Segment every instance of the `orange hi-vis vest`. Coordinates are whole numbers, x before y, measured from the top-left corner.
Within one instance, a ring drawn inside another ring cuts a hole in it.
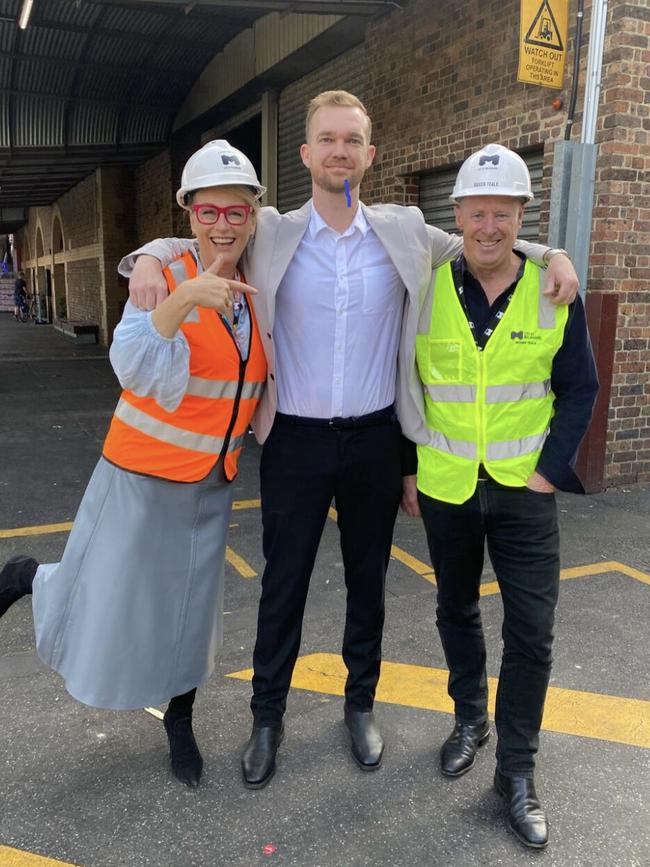
[[[249,424],[258,403],[266,381],[267,365],[253,310],[249,303],[251,322],[250,346],[247,360],[242,359],[232,333],[215,309],[195,307],[180,326],[190,347],[190,377],[186,393],[176,410],[167,413],[152,397],[140,397],[128,390],[123,390],[104,444],[103,455],[107,460],[128,471],[179,482],[197,482],[208,475],[220,457],[224,457],[225,476],[230,482],[237,474],[237,462]],[[164,273],[171,292],[185,280],[198,276],[198,266],[193,254],[187,252],[167,266]]]

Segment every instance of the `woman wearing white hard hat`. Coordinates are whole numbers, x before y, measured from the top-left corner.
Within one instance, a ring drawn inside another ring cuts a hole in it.
[[[141,313],[128,302],[109,354],[123,391],[115,411],[101,457],[86,490],[60,563],[41,565],[29,557],[13,557],[0,572],[0,616],[20,597],[32,592],[37,647],[40,658],[63,676],[69,693],[82,702],[98,708],[136,709],[170,702],[164,717],[174,775],[191,787],[198,785],[203,762],[192,731],[192,710],[196,688],[210,676],[222,633],[223,568],[237,458],[266,379],[266,361],[244,278],[237,265],[255,227],[258,200],[264,191],[248,158],[225,141],[213,141],[194,154],[185,166],[176,200],[188,213],[198,252],[181,256],[164,271],[171,294],[153,313]]]

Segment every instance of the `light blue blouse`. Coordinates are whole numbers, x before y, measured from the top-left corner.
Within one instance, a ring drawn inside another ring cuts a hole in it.
[[[173,338],[166,338],[157,331],[151,319],[151,311],[141,311],[128,300],[121,321],[115,329],[109,355],[112,366],[122,388],[128,389],[141,397],[152,397],[165,411],[172,412],[178,407],[186,392],[190,375],[190,350],[186,337],[180,329]],[[248,306],[244,302],[235,338],[240,354],[245,359],[250,349],[251,321]]]

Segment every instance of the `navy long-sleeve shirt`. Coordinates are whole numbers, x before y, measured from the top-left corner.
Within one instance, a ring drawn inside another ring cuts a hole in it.
[[[584,494],[584,489],[573,468],[577,451],[589,423],[598,390],[598,379],[582,301],[579,295],[570,306],[562,344],[552,362],[551,387],[555,396],[553,417],[550,424],[550,430],[538,460],[537,471],[559,490]],[[506,298],[523,274],[523,262],[515,281],[490,305],[483,289],[468,267],[463,256],[454,265],[460,267],[467,312],[475,325],[476,333],[480,333],[504,303]]]

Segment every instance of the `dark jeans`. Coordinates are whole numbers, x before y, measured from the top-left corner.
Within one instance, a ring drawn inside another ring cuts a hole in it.
[[[532,777],[552,659],[553,623],[559,588],[559,538],[554,494],[538,494],[526,488],[507,488],[489,480],[480,480],[473,496],[462,505],[454,505],[419,494],[419,499],[438,587],[437,602],[437,624],[450,673],[448,688],[454,702],[457,721],[473,724],[487,720],[486,651],[479,606],[479,591],[484,559],[485,543],[500,586],[504,616],[502,629],[503,653],[496,699],[495,721],[498,734],[497,763],[502,774]]]
[[[264,555],[267,561],[263,576],[254,659],[252,711],[256,725],[278,725],[284,713],[291,677],[299,651],[306,598],[319,543],[331,503],[335,500],[347,591],[347,607],[342,653],[348,672],[345,688],[346,705],[359,711],[372,708],[380,668],[384,607],[384,588],[395,518],[401,497],[400,430],[393,413],[387,410],[374,425],[339,429],[298,423],[289,416],[278,416],[263,449],[261,464],[261,487]]]

